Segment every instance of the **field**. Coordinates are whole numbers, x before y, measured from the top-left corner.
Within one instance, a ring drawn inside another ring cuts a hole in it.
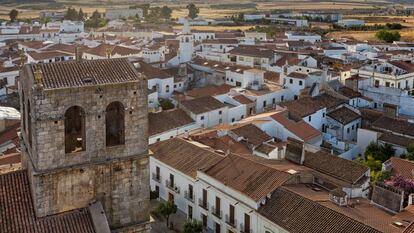
[[[200,16],[208,18],[225,18],[240,13],[259,11],[284,10],[328,10],[332,11],[339,10],[366,9],[381,8],[386,7],[389,3],[385,0],[340,0],[334,1],[302,0],[298,1],[290,0],[283,0],[268,2],[257,2],[255,8],[246,0],[239,1],[231,0],[220,2],[214,1],[206,1],[202,3],[195,3],[200,9]],[[0,19],[8,19],[8,14],[10,10],[15,8],[19,10],[20,14],[19,18],[34,18],[38,17],[40,11],[45,9],[56,10],[64,10],[68,7],[78,8],[82,8],[84,12],[90,15],[95,10],[102,12],[109,8],[126,8],[133,4],[132,0],[93,0],[89,1],[83,0],[57,0],[58,4],[13,4],[1,5],[0,10]],[[414,17],[375,16],[365,15],[347,15],[343,18],[352,18],[363,19],[369,25],[375,24],[396,23],[400,23],[408,28],[401,30],[402,40],[414,40]],[[347,31],[345,32],[336,32],[327,35],[330,37],[352,37],[356,39],[367,40],[375,40],[375,32],[369,32]],[[184,4],[172,4],[170,1],[167,5],[173,8],[172,18],[176,18],[187,15],[187,11]],[[235,29],[246,30],[252,27],[250,26],[225,27],[221,26],[198,26],[194,29],[211,30],[219,31],[229,29]],[[224,4],[222,3],[236,4],[242,5],[239,9],[220,9],[216,7],[210,7],[210,4]],[[165,3],[152,3],[152,5],[162,6]]]

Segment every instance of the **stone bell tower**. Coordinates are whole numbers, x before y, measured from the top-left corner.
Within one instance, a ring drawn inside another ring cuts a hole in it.
[[[192,34],[191,33],[188,18],[185,18],[182,33],[178,36],[179,42],[179,62],[182,63],[186,63],[192,60],[192,58],[194,51],[194,39]]]
[[[26,65],[21,69],[19,91],[21,97],[22,129],[21,129],[23,164],[28,172],[33,200],[37,218],[85,207],[94,202],[101,202],[112,232],[149,232],[149,174],[147,106],[146,79],[125,59],[104,59],[88,61],[72,61],[46,64]]]

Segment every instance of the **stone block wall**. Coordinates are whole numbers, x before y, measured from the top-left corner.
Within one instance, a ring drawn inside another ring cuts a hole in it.
[[[144,223],[149,221],[149,160],[147,155],[124,159],[119,159],[106,163],[93,164],[69,169],[58,169],[52,172],[44,173],[40,173],[32,172],[32,167],[29,167],[29,175],[33,191],[33,198],[37,216],[40,217],[54,214],[85,207],[90,203],[97,201],[101,202],[111,228],[117,228],[127,225]]]

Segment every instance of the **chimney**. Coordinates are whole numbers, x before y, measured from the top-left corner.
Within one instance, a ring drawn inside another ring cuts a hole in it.
[[[77,44],[75,46],[75,59],[77,62],[81,62],[82,60],[82,52],[80,50],[80,46],[81,45]]]

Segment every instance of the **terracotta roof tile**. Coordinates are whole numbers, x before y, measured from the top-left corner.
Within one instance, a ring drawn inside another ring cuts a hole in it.
[[[243,137],[247,142],[248,143],[253,145],[254,146],[258,146],[264,142],[270,141],[272,138],[267,134],[253,124],[248,124],[231,130],[231,132],[239,137]]]
[[[350,233],[380,233],[381,231],[375,229],[363,223],[353,219],[311,200],[291,191],[284,187],[281,187],[276,190],[264,206],[259,209],[259,213],[269,220],[280,226],[290,233],[301,233],[305,232],[310,233],[331,233],[335,232]]]
[[[361,116],[352,110],[347,107],[344,106],[327,113],[327,116],[344,125],[345,125],[352,122],[353,121],[359,119]]]
[[[320,172],[344,181],[353,184],[360,180],[368,170],[369,168],[356,162],[344,159],[334,155],[328,153],[323,151],[319,151],[314,153],[307,151],[306,150],[305,155],[304,165],[313,169]]]
[[[210,96],[214,96],[228,93],[232,87],[232,86],[225,84],[218,86],[210,86],[198,88],[194,88],[191,90],[186,92],[186,95],[189,96],[196,98],[199,97]]]
[[[204,173],[231,188],[257,201],[261,199],[273,191],[287,181],[291,177],[288,173],[279,171],[270,167],[236,155],[228,155],[215,165],[204,171]]]
[[[118,83],[135,82],[141,81],[143,78],[135,69],[131,63],[125,58],[119,58],[115,59],[104,59],[94,60],[72,61],[43,64],[38,64],[43,74],[42,83],[45,89],[50,89],[89,86],[96,85],[114,84]],[[26,68],[33,78],[34,76],[35,64],[27,64]]]
[[[216,163],[222,159],[222,156],[211,151],[201,147],[191,142],[178,138],[168,140],[164,141],[154,144],[150,146],[150,150],[154,153],[152,157],[166,164],[191,177],[196,178],[197,170],[206,169],[212,165]]]
[[[61,233],[93,233],[95,232],[91,216],[88,209],[80,209],[40,218],[36,218],[30,191],[29,181],[26,170],[22,170],[14,172],[8,173],[0,175],[0,232],[27,233],[44,233],[48,232]]]
[[[381,130],[389,131],[400,134],[409,136],[414,137],[414,124],[402,119],[391,118],[386,116],[382,116],[372,124],[372,127]]]
[[[248,104],[255,103],[253,102],[255,101],[251,100],[245,96],[243,95],[236,95],[238,96],[234,96],[233,99],[242,104]]]
[[[412,161],[407,160],[398,158],[396,157],[391,157],[390,160],[392,168],[392,171],[393,173],[397,173],[404,177],[408,179],[414,180],[414,162]]]
[[[286,110],[282,112],[276,113],[271,116],[271,118],[283,125],[287,130],[294,134],[305,142],[314,138],[317,137],[321,136],[321,132],[311,126],[301,119],[299,120],[290,119],[289,114]]]
[[[149,123],[149,135],[151,136],[164,132],[177,128],[194,123],[194,122],[183,110],[179,109],[172,109],[174,110],[163,111],[159,113],[149,113],[148,117]]]
[[[208,112],[222,108],[226,107],[227,106],[211,96],[203,96],[205,97],[200,97],[195,99],[189,100],[185,100],[180,103],[184,108],[191,112],[195,114],[199,114]]]

